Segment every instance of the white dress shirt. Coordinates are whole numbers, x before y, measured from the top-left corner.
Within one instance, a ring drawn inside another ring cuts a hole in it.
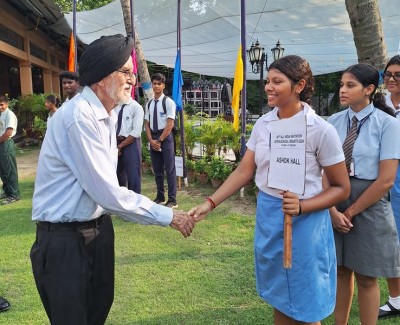
[[[122,136],[127,137],[130,135],[135,138],[141,138],[141,133],[143,129],[143,124],[144,112],[142,107],[139,103],[132,99],[124,106],[122,114],[121,128],[119,134],[116,136]],[[121,109],[122,105],[120,105],[115,108],[115,112],[118,117]]]
[[[117,159],[117,151],[115,129],[117,117],[113,109],[109,115],[97,96],[89,87],[85,87],[80,96],[76,96],[62,106],[52,118],[52,122],[47,130],[40,153],[33,199],[32,219],[39,221],[59,222],[86,221],[97,218],[106,212],[116,214],[128,220],[143,224],[156,224],[165,226],[171,223],[173,215],[172,209],[156,204],[146,197],[119,186],[116,173]]]
[[[157,114],[158,130],[160,130],[164,129],[167,123],[167,119],[169,118],[175,120],[176,112],[176,105],[174,101],[172,99],[168,98],[166,100],[166,115],[164,112],[162,104],[163,99],[165,95],[163,94],[159,97],[157,105]],[[150,104],[151,105],[146,105],[145,118],[145,120],[149,121],[151,130],[154,130],[153,123],[153,114],[154,110],[155,100],[153,99]]]
[[[390,107],[391,107],[395,114],[395,116],[399,121],[400,119],[400,104],[395,107],[391,99],[391,95],[390,93],[385,97],[386,101],[386,105]]]
[[[17,128],[17,118],[15,114],[8,108],[4,111],[5,112],[0,113],[0,136],[4,134],[8,128],[12,128],[12,132],[11,137],[12,137],[16,134]]]
[[[322,192],[322,167],[334,165],[344,160],[344,156],[341,143],[334,127],[318,116],[312,108],[307,104],[302,102],[304,109],[294,116],[306,115],[307,127],[306,150],[305,192],[303,196],[299,195],[299,198],[304,199],[312,197]],[[267,184],[271,154],[271,149],[269,125],[272,121],[279,120],[277,106],[273,110],[259,118],[253,128],[247,147],[251,150],[255,152],[255,162],[257,166],[255,180],[257,187],[262,191],[275,197],[281,198],[280,190],[268,187]]]

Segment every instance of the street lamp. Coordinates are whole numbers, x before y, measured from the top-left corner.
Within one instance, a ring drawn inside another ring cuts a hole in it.
[[[260,88],[259,103],[260,115],[262,115],[264,89],[263,73],[264,69],[264,61],[267,70],[268,68],[267,62],[268,58],[267,53],[264,52],[264,48],[260,46],[258,39],[257,38],[256,44],[253,43],[247,53],[250,63],[252,67],[252,72],[256,74],[260,73]],[[273,56],[274,61],[283,56],[284,50],[281,46],[279,39],[276,45],[271,51]]]
[[[278,42],[277,42],[275,47],[271,49],[271,50],[273,57],[274,61],[282,57],[285,49],[281,47],[281,44],[278,38]]]
[[[204,103],[205,91],[208,91],[211,84],[212,83],[208,80],[204,79],[199,79],[198,81],[194,81],[193,83],[194,87],[196,87],[201,90],[201,96],[202,100],[201,107],[201,112],[200,125],[201,125],[204,113]]]

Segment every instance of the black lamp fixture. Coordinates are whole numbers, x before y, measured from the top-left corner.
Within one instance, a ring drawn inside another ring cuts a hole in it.
[[[282,47],[280,42],[278,38],[278,42],[277,42],[275,47],[271,49],[272,54],[273,58],[274,61],[282,57],[285,49]]]
[[[264,84],[263,77],[264,63],[267,70],[268,68],[268,62],[267,64],[268,58],[267,53],[265,53],[263,46],[262,48],[257,38],[255,45],[254,43],[253,43],[247,53],[249,61],[252,67],[252,72],[256,74],[260,73],[260,88],[259,103],[260,115],[262,115],[262,111],[264,103]],[[282,57],[284,52],[284,48],[282,48],[278,38],[278,40],[275,47],[271,49],[272,55],[274,61]]]
[[[264,48],[260,46],[258,39],[257,38],[256,44],[252,43],[251,47],[247,52],[248,58],[251,64],[253,73],[257,74],[261,72],[263,68],[263,64],[265,60],[265,56]]]

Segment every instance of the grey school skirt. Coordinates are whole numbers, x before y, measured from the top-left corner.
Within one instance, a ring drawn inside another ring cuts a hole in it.
[[[400,248],[396,226],[391,206],[387,194],[376,203],[357,215],[352,219],[353,227],[346,235],[334,230],[337,260],[338,266],[344,266],[360,274],[372,277],[400,277]],[[363,193],[363,191],[369,187],[373,181],[363,180],[351,177],[351,193],[349,198],[337,205],[338,211],[343,212]]]

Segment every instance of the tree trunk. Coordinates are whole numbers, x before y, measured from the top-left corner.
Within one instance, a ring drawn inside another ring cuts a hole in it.
[[[379,69],[383,69],[385,67],[387,60],[387,49],[385,44],[381,17],[379,7],[378,0],[345,0],[346,7],[350,20],[359,63],[368,63]]]
[[[148,70],[147,63],[145,59],[144,54],[139,36],[135,28],[135,49],[137,60],[138,69],[138,73],[146,103],[155,96],[152,89],[150,76]],[[132,36],[131,25],[131,19],[130,0],[120,0],[123,13],[124,22],[127,36]]]

